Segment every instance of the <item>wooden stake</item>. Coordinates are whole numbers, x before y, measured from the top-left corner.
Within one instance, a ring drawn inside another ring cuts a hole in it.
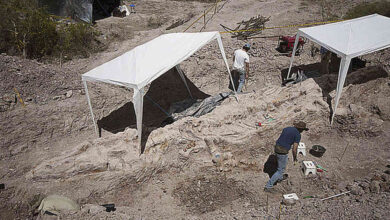
[[[280,220],[281,214],[282,204],[281,202],[280,206],[278,218],[278,220]]]
[[[339,162],[340,162],[344,155],[349,145],[349,143],[348,143],[344,150],[344,151],[340,158],[339,157]]]
[[[25,105],[17,89],[15,87],[14,90],[18,97],[20,102],[21,103],[24,108],[25,106]]]

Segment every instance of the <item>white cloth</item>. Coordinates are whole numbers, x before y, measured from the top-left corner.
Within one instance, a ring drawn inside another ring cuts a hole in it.
[[[234,52],[234,57],[235,57],[233,65],[233,69],[237,70],[241,70],[245,71],[245,63],[249,63],[249,56],[246,51],[242,50],[243,49],[239,49]]]
[[[226,58],[221,38],[219,32],[203,32],[199,33],[174,33],[162,35],[150,41],[131,50],[120,56],[97,67],[82,75],[83,80],[92,117],[95,127],[95,131],[98,135],[98,130],[96,125],[88,92],[86,81],[109,83],[134,89],[133,101],[136,114],[139,146],[141,142],[144,87],[172,68],[176,66],[207,44],[213,40],[217,40],[222,57],[228,71],[232,85],[233,81],[230,72],[229,65]],[[183,80],[185,76],[181,76]],[[187,90],[190,91],[187,85]]]
[[[299,29],[295,41],[287,78],[289,78],[298,42],[299,36],[305,37],[327,49],[335,53],[342,58],[339,70],[338,82],[336,92],[334,109],[331,122],[332,124],[344,84],[350,62],[352,58],[388,48],[390,48],[390,18],[376,14],[366,16],[346,21]]]
[[[82,80],[93,81],[97,81],[115,84],[126,87],[140,89],[147,85],[170,69],[189,57],[198,50],[213,40],[221,38],[219,32],[202,32],[200,33],[172,33],[162,35],[144,44],[140,45],[118,57],[97,67],[82,75]]]

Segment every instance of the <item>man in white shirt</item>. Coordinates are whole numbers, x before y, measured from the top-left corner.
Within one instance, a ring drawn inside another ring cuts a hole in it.
[[[236,84],[238,80],[239,81],[237,90],[236,91],[240,93],[242,91],[242,87],[244,86],[245,81],[248,77],[249,71],[249,56],[247,52],[248,52],[251,46],[248,42],[243,47],[243,49],[239,49],[234,52],[233,61],[233,69],[232,74],[233,72],[234,81]]]

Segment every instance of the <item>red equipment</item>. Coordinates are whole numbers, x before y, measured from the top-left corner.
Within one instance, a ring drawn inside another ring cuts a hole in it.
[[[297,36],[281,36],[279,37],[278,46],[279,44],[278,49],[281,53],[288,53],[289,56],[291,56],[293,50],[296,37]],[[303,37],[300,37],[299,39],[297,48],[296,53],[295,55],[299,55],[302,50],[305,43],[305,41]]]

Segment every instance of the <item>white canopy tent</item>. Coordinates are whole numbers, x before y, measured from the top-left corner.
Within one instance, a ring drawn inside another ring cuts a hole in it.
[[[190,90],[183,74],[178,65],[204,46],[213,40],[217,40],[223,60],[225,64],[230,77],[231,82],[234,88],[233,82],[228,63],[225,54],[221,38],[219,32],[203,32],[201,33],[175,33],[162,35],[142,45],[138,46],[122,55],[93,69],[82,75],[82,80],[84,85],[89,106],[96,133],[98,136],[98,128],[94,116],[86,82],[88,81],[109,83],[134,89],[133,101],[137,124],[139,147],[141,144],[143,108],[144,87],[175,66],[191,96]]]
[[[338,55],[341,57],[335,100],[335,104],[331,122],[333,124],[334,115],[337,108],[342,91],[349,66],[352,58],[370,53],[390,47],[390,18],[376,14],[371,15],[341,22],[305,28],[300,28],[297,33],[287,78],[289,78],[296,51],[298,39],[301,36],[305,37]]]

